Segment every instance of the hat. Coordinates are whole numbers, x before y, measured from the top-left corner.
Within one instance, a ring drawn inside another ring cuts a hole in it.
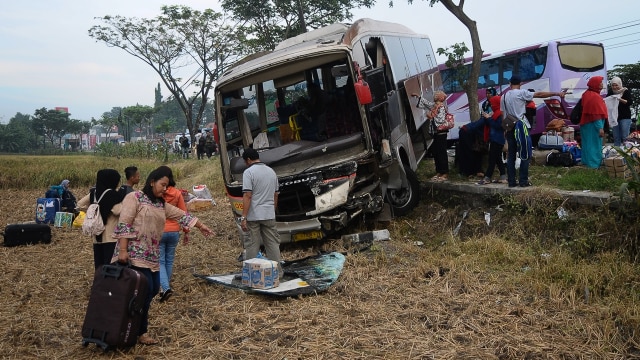
[[[520,85],[521,83],[521,78],[519,76],[515,75],[511,77],[510,82],[511,85]]]
[[[257,151],[255,149],[251,148],[246,148],[248,149],[245,149],[242,156],[244,160],[250,159],[251,160],[257,160],[259,159],[259,155]]]

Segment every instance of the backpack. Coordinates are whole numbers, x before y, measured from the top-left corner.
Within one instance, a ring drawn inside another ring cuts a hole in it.
[[[100,235],[104,232],[105,228],[100,212],[99,206],[99,202],[106,193],[112,189],[106,189],[102,194],[98,200],[93,202],[87,209],[85,218],[82,224],[82,231],[84,235],[96,236]],[[95,200],[95,193],[94,198]]]
[[[580,99],[576,104],[572,111],[571,110],[570,119],[572,123],[572,124],[577,125],[579,124],[581,119],[582,113],[582,105],[581,100],[583,99]]]

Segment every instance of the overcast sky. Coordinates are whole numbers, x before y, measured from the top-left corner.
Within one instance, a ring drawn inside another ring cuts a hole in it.
[[[119,15],[127,17],[151,18],[160,14],[160,7],[173,2],[148,0],[23,0],[4,2],[0,15],[0,121],[6,124],[16,113],[33,114],[39,108],[68,107],[72,118],[83,120],[97,118],[114,106],[153,105],[155,88],[160,80],[156,73],[146,64],[121,50],[98,43],[88,36],[90,26],[103,24],[94,18],[109,15]],[[575,38],[604,42],[609,70],[616,64],[634,64],[640,61],[640,1],[552,0],[520,1],[508,0],[467,0],[464,11],[477,22],[482,46],[485,53],[493,53],[554,39],[566,40]],[[440,4],[429,8],[428,1],[416,0],[409,6],[405,0],[396,0],[393,8],[388,8],[388,0],[380,0],[373,9],[354,10],[354,20],[363,17],[401,23],[416,31],[430,36],[434,49],[461,42],[471,46],[468,30]],[[179,3],[200,10],[210,8],[220,10],[219,1],[183,0]],[[164,88],[161,94],[166,98],[171,94]]]

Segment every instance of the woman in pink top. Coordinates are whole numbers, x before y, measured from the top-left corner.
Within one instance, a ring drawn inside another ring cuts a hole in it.
[[[158,293],[160,285],[159,274],[160,240],[164,231],[166,219],[176,220],[182,227],[188,230],[192,227],[199,228],[206,237],[214,234],[209,228],[195,217],[172,205],[165,203],[163,196],[169,185],[169,174],[166,167],[161,167],[152,171],[149,175],[142,190],[127,194],[122,203],[119,222],[114,232],[114,237],[118,240],[112,260],[122,263],[130,263],[132,268],[139,271],[147,277],[149,285],[148,297],[143,308],[142,321],[138,342],[147,345],[157,344],[159,342],[147,334],[148,328],[148,313],[152,299]]]

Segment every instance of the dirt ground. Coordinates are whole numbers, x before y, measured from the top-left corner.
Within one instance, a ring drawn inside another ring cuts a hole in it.
[[[501,286],[500,274],[465,269],[449,257],[415,245],[414,238],[402,236],[398,227],[404,222],[418,228],[424,214],[432,210],[423,205],[412,216],[389,226],[393,238],[364,251],[347,255],[343,273],[337,283],[326,292],[318,295],[283,299],[248,294],[208,283],[194,277],[193,273],[207,274],[224,273],[241,269],[237,258],[241,250],[226,199],[217,199],[217,207],[196,214],[218,234],[208,240],[194,230],[190,245],[179,245],[172,283],[175,293],[167,303],[153,302],[150,312],[150,333],[161,341],[157,346],[137,346],[133,349],[104,354],[94,346],[82,347],[80,334],[93,276],[92,242],[77,229],[53,228],[52,244],[10,248],[0,247],[2,270],[0,274],[0,353],[3,359],[107,359],[398,359],[621,359],[630,357],[621,340],[608,338],[614,323],[612,319],[601,319],[599,326],[593,323],[603,313],[578,301],[566,303]],[[0,221],[2,225],[33,220],[37,191],[0,191]],[[291,260],[313,254],[320,246],[284,247],[283,259]],[[337,241],[322,245],[322,250],[344,250]]]

